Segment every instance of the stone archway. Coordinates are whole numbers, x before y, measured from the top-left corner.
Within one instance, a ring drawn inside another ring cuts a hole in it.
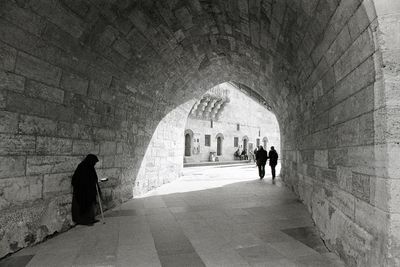
[[[77,163],[88,153],[97,153],[101,159],[100,174],[109,177],[111,182],[104,189],[110,207],[130,198],[137,188],[150,189],[174,178],[159,178],[159,170],[153,175],[142,170],[143,163],[151,171],[162,160],[178,168],[177,155],[162,152],[179,145],[182,154],[182,132],[178,132],[182,104],[200,97],[206,90],[222,82],[232,81],[245,85],[261,96],[276,115],[281,129],[282,175],[284,181],[308,207],[326,242],[351,265],[399,264],[398,180],[398,128],[391,126],[399,121],[395,114],[400,106],[396,93],[399,63],[396,59],[398,44],[397,20],[400,6],[395,2],[386,0],[298,1],[291,3],[284,1],[139,1],[110,2],[102,1],[83,3],[80,7],[64,1],[1,2],[0,42],[0,107],[2,146],[0,163],[2,224],[7,231],[0,245],[3,254],[41,240],[48,234],[66,229],[69,225],[69,178]],[[175,127],[169,127],[162,122],[166,117]],[[181,141],[173,139],[177,131]],[[148,152],[148,145],[158,148]]]

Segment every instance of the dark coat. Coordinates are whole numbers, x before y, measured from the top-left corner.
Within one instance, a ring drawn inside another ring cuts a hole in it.
[[[267,151],[262,148],[261,148],[257,151],[256,156],[257,165],[265,165],[268,158],[268,154]]]
[[[96,202],[97,191],[96,187],[98,187],[98,178],[94,166],[98,160],[95,155],[89,154],[78,166],[75,171],[72,177],[73,196],[72,207],[72,216],[74,222],[84,224],[89,223],[94,220],[94,206]]]
[[[278,157],[278,152],[277,154],[276,150],[270,150],[269,153],[268,158],[269,156],[269,165],[271,166],[275,166],[277,165]]]

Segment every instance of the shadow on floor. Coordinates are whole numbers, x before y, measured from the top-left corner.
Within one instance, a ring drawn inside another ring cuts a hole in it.
[[[283,186],[279,179],[275,182],[268,178],[261,180],[257,179],[255,169],[248,166],[234,167],[229,173],[222,169],[205,170],[201,177],[194,175],[188,175],[181,179],[154,191],[148,196],[131,200],[112,210],[105,212],[105,224],[99,223],[92,227],[78,226],[43,243],[23,250],[0,262],[1,266],[176,266],[344,266],[337,257],[326,249],[304,205],[298,201],[295,195]],[[202,183],[204,189],[184,191],[185,187],[193,188]],[[206,189],[203,183],[208,184],[213,188]],[[221,170],[225,175],[217,176]],[[228,183],[229,174],[233,177]]]

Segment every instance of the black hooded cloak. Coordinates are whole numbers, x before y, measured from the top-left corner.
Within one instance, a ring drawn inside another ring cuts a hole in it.
[[[80,224],[91,224],[95,222],[95,214],[94,210],[95,206],[97,193],[98,179],[94,165],[99,161],[96,155],[90,154],[78,165],[72,177],[73,196],[72,203],[72,219],[75,223]]]

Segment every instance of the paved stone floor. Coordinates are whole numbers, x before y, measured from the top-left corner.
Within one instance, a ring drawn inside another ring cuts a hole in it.
[[[183,178],[149,193],[143,197],[132,200],[113,210],[106,213],[105,224],[99,223],[91,227],[78,226],[65,233],[60,234],[39,245],[25,249],[0,262],[0,266],[181,266],[344,266],[334,253],[329,253],[318,236],[311,219],[304,206],[296,200],[295,196],[281,184],[278,177],[277,182],[272,181],[268,171],[266,177],[262,180],[257,179],[257,170],[252,163],[236,166],[221,166],[185,168]]]

